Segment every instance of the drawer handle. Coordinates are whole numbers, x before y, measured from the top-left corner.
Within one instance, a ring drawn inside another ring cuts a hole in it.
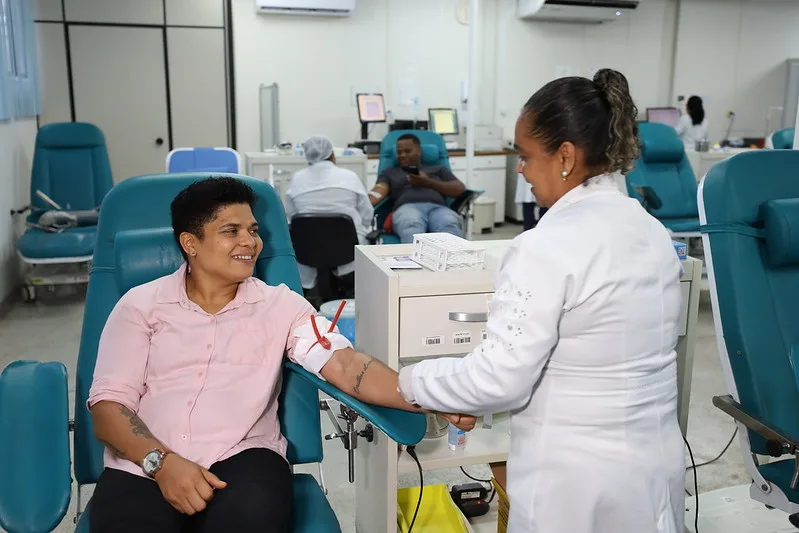
[[[476,323],[483,322],[487,322],[488,318],[488,313],[484,312],[469,313],[467,312],[449,312],[449,320],[456,322],[472,322]]]

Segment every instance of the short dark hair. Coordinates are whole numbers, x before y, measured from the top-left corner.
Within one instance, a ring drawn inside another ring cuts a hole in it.
[[[187,255],[180,245],[179,237],[184,231],[203,238],[203,226],[214,219],[220,209],[230,205],[239,204],[248,204],[252,210],[256,200],[255,194],[251,187],[239,179],[225,176],[217,176],[204,179],[193,183],[178,193],[171,205],[171,218],[174,236],[185,259]]]
[[[548,153],[553,153],[565,142],[571,142],[585,152],[586,166],[591,170],[605,172],[629,171],[639,154],[637,116],[638,112],[629,91],[627,79],[619,72],[609,69],[601,69],[595,75],[593,80],[581,77],[568,77],[557,79],[545,85],[530,98],[522,110],[522,116],[529,120],[529,135],[543,143]]]
[[[415,145],[421,147],[421,143],[419,139],[415,134],[407,133],[402,135],[397,139],[397,143],[404,140],[408,140],[412,141]]]
[[[692,125],[700,125],[704,121],[705,115],[705,111],[703,107],[703,102],[701,97],[694,95],[689,98],[686,105],[686,109],[692,120]]]

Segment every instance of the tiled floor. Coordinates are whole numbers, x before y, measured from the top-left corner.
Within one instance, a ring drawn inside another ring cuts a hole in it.
[[[0,370],[13,360],[28,359],[63,362],[67,367],[70,377],[74,379],[83,313],[83,301],[77,297],[67,301],[55,301],[16,305],[0,322]],[[711,404],[711,396],[726,393],[718,357],[712,317],[709,306],[705,304],[700,307],[690,411],[688,438],[698,463],[715,457],[729,441],[734,429],[732,422]],[[324,442],[325,458],[323,466],[330,500],[346,533],[354,533],[354,487],[347,482],[347,456],[338,440]],[[742,463],[741,454],[736,441],[719,461],[698,470],[698,483],[701,492],[745,483],[747,479]],[[468,482],[459,470],[425,473],[425,483]],[[506,225],[478,238],[502,239],[515,237],[520,228],[514,225]],[[56,531],[60,533],[72,531],[75,497],[68,515]],[[478,477],[490,476],[487,466],[470,468],[470,473]],[[401,477],[401,483],[405,486],[416,484],[417,479],[415,475]],[[326,417],[323,421],[323,432],[330,433],[333,429]],[[74,381],[70,381],[70,411],[74,402]],[[686,485],[693,492],[693,479],[689,472]],[[315,472],[315,466],[301,470]],[[92,488],[83,490],[87,496]]]

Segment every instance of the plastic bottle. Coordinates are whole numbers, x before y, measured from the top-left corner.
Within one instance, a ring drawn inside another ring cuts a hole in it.
[[[448,445],[451,451],[464,449],[466,447],[467,435],[466,431],[458,428],[451,423],[449,423],[448,430]]]

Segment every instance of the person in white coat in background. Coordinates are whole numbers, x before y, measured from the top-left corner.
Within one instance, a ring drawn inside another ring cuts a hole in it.
[[[685,114],[683,114],[675,128],[687,151],[696,151],[696,141],[708,140],[708,129],[709,127],[701,97],[694,95],[689,98],[686,104]]]
[[[400,370],[398,391],[406,401],[423,409],[477,415],[511,411],[511,443],[507,466],[507,490],[510,501],[508,533],[684,533],[684,448],[677,415],[677,360],[675,351],[681,302],[679,283],[682,269],[667,230],[635,201],[619,192],[612,173],[629,171],[638,152],[636,110],[624,75],[604,68],[591,79],[576,77],[558,79],[541,88],[526,103],[516,125],[515,140],[520,157],[518,170],[532,187],[537,203],[550,209],[534,229],[516,237],[502,261],[490,307],[486,339],[466,357],[426,360]]]
[[[284,204],[289,222],[296,214],[341,214],[349,216],[353,221],[360,244],[368,244],[366,236],[369,232],[374,212],[362,181],[355,172],[337,166],[332,142],[326,136],[316,135],[306,140],[303,145],[309,166],[295,173],[285,194]],[[317,280],[317,269],[302,265],[298,265],[303,288],[307,290],[315,287]],[[354,262],[338,267],[336,274],[339,278],[354,272]]]

